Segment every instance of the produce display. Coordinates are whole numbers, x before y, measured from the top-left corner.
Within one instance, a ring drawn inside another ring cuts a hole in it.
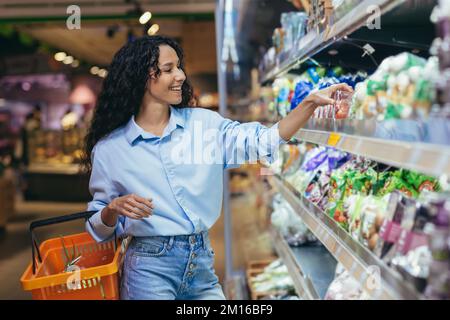
[[[287,270],[287,268],[279,258],[264,268],[263,272],[249,279],[251,286],[255,292],[268,293],[268,295],[262,299],[266,299],[289,300],[298,299],[295,293],[295,289],[293,285],[293,282]]]
[[[354,95],[339,91],[335,98],[336,104],[318,107],[314,114],[315,118],[345,119],[347,118],[360,120],[373,118],[378,120],[423,118],[429,115],[436,97],[436,85],[439,81],[438,57],[432,57],[427,60],[409,53],[402,53],[396,56],[386,58],[372,75],[368,76],[365,72],[361,71],[354,73],[345,72],[342,68],[338,67],[327,69],[320,67],[309,67],[301,76],[280,78],[275,80],[272,86],[274,94],[274,104],[279,116],[284,117],[292,110],[309,94],[315,90],[319,90],[337,83],[347,83],[355,89]]]
[[[439,57],[439,80],[437,84],[437,102],[441,105],[440,114],[445,117],[450,117],[450,38],[450,3],[447,1],[441,0],[439,6],[436,7],[431,18],[431,20],[437,25],[437,37],[434,42],[431,51],[431,52]]]
[[[304,144],[292,145],[283,146],[280,159],[272,165],[272,170],[281,175],[308,200],[313,203],[327,214],[356,240],[363,244],[377,256],[396,269],[407,279],[413,278],[418,291],[435,298],[449,295],[449,249],[448,245],[450,212],[450,198],[438,180],[432,177],[407,170],[388,167],[369,160],[327,147],[315,147]],[[282,209],[273,216],[281,220]],[[278,200],[278,208],[283,208],[282,201]],[[288,216],[287,209],[283,216]]]
[[[273,226],[279,230],[281,234],[287,241],[290,246],[298,246],[318,241],[316,238],[303,222],[298,215],[294,213],[292,209],[284,200],[280,194],[274,196],[272,207],[273,206],[274,210],[271,215],[271,222]]]
[[[370,298],[362,289],[360,285],[344,268],[340,263],[336,266],[335,278],[330,285],[324,298],[324,300],[369,300]]]
[[[342,237],[346,241],[356,240],[375,256],[416,289],[419,298],[432,299],[450,299],[450,188],[447,174],[437,178],[405,168],[421,168],[415,164],[416,157],[429,158],[426,147],[419,146],[402,167],[402,161],[394,161],[381,152],[376,155],[360,150],[369,147],[363,144],[376,136],[382,149],[385,139],[396,139],[396,129],[415,148],[414,141],[409,128],[417,128],[423,143],[447,145],[450,113],[450,1],[440,0],[430,18],[436,24],[437,36],[426,59],[412,53],[410,49],[393,50],[394,54],[378,61],[381,54],[376,42],[372,43],[378,53],[373,56],[377,69],[357,70],[332,65],[340,59],[330,59],[331,64],[320,64],[326,55],[318,44],[312,42],[333,31],[334,24],[341,19],[346,22],[360,0],[310,0],[305,8],[308,13],[297,26],[303,28],[306,23],[306,32],[293,31],[292,24],[301,15],[284,14],[281,18],[281,27],[274,31],[273,44],[261,61],[260,70],[265,73],[270,69],[276,73],[265,74],[271,79],[276,76],[271,85],[271,95],[265,94],[262,108],[272,114],[265,117],[275,123],[296,108],[301,107],[301,103],[309,94],[338,83],[346,83],[354,89],[353,93],[338,91],[333,96],[334,104],[316,107],[313,119],[331,119],[332,121],[311,120],[301,134],[294,137],[291,142],[280,147],[279,158],[270,166],[273,171],[294,187],[302,197],[301,205],[310,210],[327,224],[334,222],[352,237]],[[303,230],[307,228],[297,221],[300,215],[295,214],[282,198],[275,196],[273,204],[272,222],[288,240],[298,231],[297,244],[307,243]],[[353,277],[340,266],[336,269],[335,279],[329,287],[325,299],[370,299]],[[303,136],[308,136],[310,140],[372,156],[382,162],[398,164],[398,168],[328,147],[296,142]],[[351,135],[364,137],[353,150],[346,145],[351,139],[333,141],[332,131],[336,131],[336,136]],[[309,54],[309,45],[323,53],[317,58]],[[323,132],[330,133],[328,142],[322,142]],[[292,73],[285,73],[285,67],[293,65]],[[338,41],[333,41],[339,49],[338,54],[343,52]],[[444,168],[445,159],[435,163]],[[318,236],[325,244],[327,237]],[[400,284],[386,277],[395,286]],[[299,56],[301,64],[294,64]]]

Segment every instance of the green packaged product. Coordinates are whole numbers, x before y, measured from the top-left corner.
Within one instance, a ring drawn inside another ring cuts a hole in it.
[[[375,182],[372,187],[372,191],[373,195],[377,196],[383,188],[387,181],[392,175],[392,173],[388,171],[384,172],[377,173]]]
[[[383,80],[379,81],[373,80],[368,80],[367,83],[367,95],[371,96],[375,96],[378,90],[379,91],[386,91],[387,89],[387,75]]]
[[[401,192],[409,197],[417,197],[418,195],[417,191],[410,185],[404,181],[401,177],[401,172],[397,171],[392,174],[392,176],[388,178],[383,188],[380,190],[379,195],[382,196],[391,193],[395,190],[397,190]]]
[[[369,195],[375,182],[377,181],[377,172],[372,168],[368,168],[367,170],[358,172],[355,174],[353,182],[353,189],[358,192],[363,194],[364,195]]]
[[[401,117],[401,115],[404,109],[404,106],[400,104],[396,104],[390,101],[389,101],[386,108],[384,118],[385,120],[394,119],[400,119]]]
[[[349,223],[348,208],[347,210],[345,206],[343,200],[338,200],[336,203],[332,204],[331,208],[329,210],[329,216],[333,218],[344,230],[348,231]]]
[[[403,178],[406,182],[414,187],[414,189],[420,193],[424,190],[431,191],[438,191],[440,190],[438,181],[434,178],[433,177],[418,173],[413,171],[403,170]]]

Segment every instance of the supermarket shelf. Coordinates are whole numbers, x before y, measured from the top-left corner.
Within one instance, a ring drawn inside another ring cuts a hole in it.
[[[340,38],[349,34],[363,26],[367,20],[373,13],[367,9],[373,6],[377,6],[383,14],[391,10],[406,0],[363,0],[358,3],[348,12],[339,19],[329,28],[320,33],[315,31],[311,31],[300,40],[296,48],[292,49],[289,53],[285,55],[287,58],[281,61],[277,61],[277,66],[262,76],[261,79],[263,83],[273,79],[293,68],[297,65],[304,62],[308,58],[314,55]]]
[[[330,284],[333,280],[336,266],[337,263],[335,259],[323,245],[312,244],[295,247],[291,247],[276,230],[271,230],[271,233],[274,240],[275,248],[278,254],[284,257],[283,261],[287,261],[288,269],[292,278],[297,278],[301,277],[303,279],[297,279],[296,282],[309,286],[304,291],[308,290],[312,293],[309,295],[315,298],[313,299],[323,299]],[[288,253],[289,255],[288,259],[285,258]],[[291,266],[293,262],[296,266]],[[296,270],[301,270],[300,273]]]
[[[297,247],[291,247],[291,249],[302,269],[311,279],[314,287],[320,298],[323,299],[329,286],[334,279],[337,262],[336,260],[322,244],[318,245],[309,245]]]
[[[286,266],[292,279],[297,293],[301,299],[308,300],[319,299],[319,296],[314,287],[311,280],[303,271],[297,260],[290,247],[286,241],[279,232],[274,229],[271,229],[271,234],[275,250]]]
[[[348,120],[314,119],[303,129],[299,130],[295,136],[296,139],[322,145],[333,147],[354,154],[360,155],[376,161],[397,167],[413,170],[438,177],[444,174],[450,176],[450,120],[431,118],[425,121],[401,120],[393,120],[378,122],[374,120]]]
[[[375,256],[365,247],[353,238],[320,209],[300,195],[291,185],[284,181],[279,176],[275,176],[273,180],[280,192],[307,226],[324,245],[328,250],[346,269],[361,285],[361,286],[373,299],[408,299],[415,300],[420,299],[420,295],[411,284],[405,281],[399,273],[389,267],[382,261]]]

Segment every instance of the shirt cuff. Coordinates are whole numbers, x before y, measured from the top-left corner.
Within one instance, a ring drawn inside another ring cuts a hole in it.
[[[272,131],[273,129],[274,133],[276,136],[278,144],[283,144],[288,142],[289,141],[285,140],[280,136],[279,131],[279,122],[278,122],[272,126],[271,129]]]
[[[108,240],[114,232],[117,226],[117,221],[115,226],[111,227],[104,224],[101,218],[101,214],[102,210],[100,210],[97,212],[88,219],[86,223],[86,227],[88,231],[94,239],[98,242],[100,242]]]

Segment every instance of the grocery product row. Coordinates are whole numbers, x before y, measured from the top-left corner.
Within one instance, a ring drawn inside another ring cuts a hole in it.
[[[334,104],[318,107],[312,118],[297,135],[298,140],[332,146],[345,151],[368,157],[377,161],[434,175],[450,174],[450,132],[448,86],[448,42],[450,38],[446,26],[450,16],[448,5],[443,2],[434,9],[432,16],[427,18],[436,23],[437,37],[433,34],[428,41],[432,43],[429,53],[422,51],[419,55],[406,51],[392,55],[387,51],[376,58],[384,57],[379,64],[374,59],[374,66],[363,68],[344,67],[337,61],[332,60],[332,54],[338,54],[337,50],[328,50],[330,62],[321,64],[314,60],[314,53],[306,54],[303,60],[294,55],[302,47],[301,43],[314,36],[317,30],[313,28],[306,28],[304,33],[299,36],[295,45],[279,46],[280,41],[274,39],[273,46],[280,57],[283,52],[287,52],[288,66],[274,73],[269,91],[264,90],[259,100],[260,106],[272,123],[277,121],[299,106],[306,96],[317,89],[322,89],[337,83],[346,83],[354,88],[354,93],[337,92]],[[362,26],[360,19],[353,13],[374,4],[378,5],[381,10],[380,14],[396,7],[399,3],[391,0],[389,6],[384,6],[386,1],[332,1],[330,4],[331,16],[341,17],[343,12],[347,12],[346,21],[353,27],[343,28],[341,36],[348,34]],[[340,26],[340,19],[328,20],[323,18],[325,33],[331,33]],[[290,43],[292,24],[284,23],[282,15],[280,34],[285,35],[283,39]],[[302,24],[317,25],[313,12],[317,1],[311,1],[309,15]],[[319,51],[332,44],[340,43],[338,38],[331,37],[326,40],[319,40]],[[285,17],[296,16],[292,13],[284,16],[284,20],[291,21]],[[362,56],[371,55],[367,48]],[[408,9],[402,15],[407,17]],[[398,47],[394,51],[403,51]],[[364,10],[366,15],[371,10]],[[421,50],[410,50],[417,53]],[[372,34],[379,37],[380,33]],[[270,54],[271,48],[265,55]],[[378,44],[378,37],[374,42]]]
[[[270,167],[276,174],[273,183],[283,196],[283,200],[307,227],[373,298],[428,298],[439,299],[448,298],[449,272],[449,226],[450,216],[449,185],[447,180],[436,178],[408,170],[389,167],[358,156],[352,155],[335,149],[305,144],[296,145],[292,144],[283,147],[277,162]],[[278,227],[292,229],[292,224],[297,225],[292,218],[283,218],[272,214],[272,223]],[[380,277],[379,288],[367,280],[374,277],[374,269]],[[308,243],[309,237],[303,234],[297,243]]]

